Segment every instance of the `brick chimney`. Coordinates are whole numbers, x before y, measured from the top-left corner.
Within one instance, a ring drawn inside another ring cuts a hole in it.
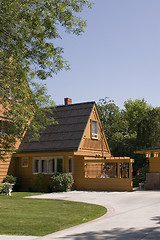
[[[65,105],[69,105],[72,104],[72,99],[70,98],[64,98],[64,101]]]

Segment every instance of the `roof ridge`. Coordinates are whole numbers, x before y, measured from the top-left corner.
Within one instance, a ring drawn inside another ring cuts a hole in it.
[[[65,105],[56,105],[52,107],[53,106],[49,107],[55,109],[58,107],[67,107],[71,106],[82,105],[93,104],[97,103],[95,101],[91,101],[89,102],[76,103]]]

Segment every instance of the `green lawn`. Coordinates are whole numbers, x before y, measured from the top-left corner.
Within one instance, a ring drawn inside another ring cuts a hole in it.
[[[42,199],[26,199],[22,197],[33,195],[37,195],[37,193],[12,193],[11,197],[3,195],[0,195],[0,235],[6,234],[9,235],[22,235],[43,236],[47,234],[51,233],[73,226],[92,220],[101,216],[106,213],[106,208],[101,206],[83,203],[79,203],[60,200]]]

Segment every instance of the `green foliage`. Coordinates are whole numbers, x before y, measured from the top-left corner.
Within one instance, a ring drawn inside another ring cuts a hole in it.
[[[1,47],[0,58],[0,69],[8,70],[9,68],[8,60],[11,56],[18,64],[21,64],[22,69],[26,72],[30,73],[31,78],[36,74],[40,79],[44,79],[64,68],[68,69],[67,61],[62,58],[63,48],[55,45],[52,40],[60,38],[59,30],[59,26],[62,26],[66,32],[79,35],[83,32],[87,22],[80,18],[79,13],[81,13],[85,7],[91,7],[91,3],[86,0],[70,0],[66,1],[52,0],[42,0],[32,1],[24,0],[26,1],[12,0],[1,0],[0,5],[0,18],[1,22],[0,43]]]
[[[53,174],[50,179],[50,187],[51,191],[56,192],[60,192],[69,190],[72,186],[74,181],[73,182],[73,178],[71,174],[65,173],[61,173],[63,174]]]
[[[113,155],[119,155],[123,156],[123,154],[126,144],[126,142],[125,141],[122,145],[122,141],[127,137],[127,126],[128,128],[127,122],[119,108],[114,102],[113,100],[110,100],[107,98],[103,99],[101,99],[97,104],[97,106],[100,118],[102,123],[103,129],[105,133],[110,149]]]
[[[0,194],[7,192],[5,191],[6,187],[6,183],[1,183],[0,186]]]
[[[6,153],[13,153],[15,149],[16,138],[22,139],[25,131],[32,120],[32,125],[30,125],[31,135],[32,139],[37,140],[39,136],[39,130],[54,122],[55,119],[47,117],[51,110],[49,107],[54,105],[47,93],[45,85],[33,82],[33,78],[43,80],[64,68],[69,70],[69,65],[63,58],[63,48],[55,45],[54,40],[60,38],[59,28],[63,27],[68,33],[79,35],[83,32],[87,22],[80,18],[80,14],[85,7],[90,8],[92,4],[86,0],[70,0],[66,1],[52,0],[22,1],[16,0],[0,0],[0,20],[1,24],[0,39],[0,44],[1,48],[0,53],[0,115],[11,121],[11,128],[7,127],[8,134],[0,136],[0,149],[5,150],[0,152],[0,158],[4,159]]]
[[[130,99],[124,102],[124,105],[125,109],[123,111],[124,116],[128,123],[128,134],[137,134],[137,129],[138,125],[142,119],[146,117],[148,111],[152,109],[153,108],[149,105],[147,103],[143,98],[142,100],[138,99],[134,100],[134,101]]]
[[[103,127],[111,152],[115,156],[128,156],[135,159],[134,168],[134,175],[141,170],[144,174],[147,170],[148,166],[148,161],[141,156],[134,154],[134,151],[139,150],[145,148],[156,147],[160,146],[160,107],[154,108],[148,105],[144,99],[137,99],[134,101],[130,99],[124,102],[124,110],[120,110],[115,104],[114,101],[112,101],[107,98],[100,100],[97,104],[99,114]]]
[[[48,118],[48,114],[52,111],[50,106],[55,106],[49,95],[47,95],[47,90],[45,86],[41,84],[37,84],[32,82],[29,87],[29,85],[26,78],[24,81],[24,78],[20,80],[18,78],[11,81],[10,78],[0,80],[0,96],[3,96],[0,100],[0,105],[3,110],[0,115],[3,115],[3,120],[1,123],[3,128],[4,134],[0,134],[0,149],[6,150],[1,152],[0,157],[3,159],[7,153],[11,153],[15,151],[15,144],[18,139],[21,141],[27,128],[32,132],[31,139],[37,140],[39,136],[38,132],[41,129],[43,129],[50,124],[55,122],[53,117]],[[6,89],[9,90],[9,94],[6,94]],[[33,124],[29,126],[31,119]],[[43,114],[43,118],[41,117]]]
[[[11,175],[5,175],[7,176],[3,179],[3,183],[7,183],[5,182],[9,183],[14,184],[13,189],[15,191],[20,191],[21,189],[21,185],[22,181],[21,177],[15,177]]]
[[[36,192],[46,192],[48,189],[46,178],[46,176],[44,174],[40,173],[36,174],[35,174],[31,184],[31,191]]]
[[[148,111],[146,117],[141,120],[138,125],[137,135],[138,145],[142,148],[147,148],[156,147],[160,146],[160,107],[156,107],[158,108],[153,108],[153,109]]]
[[[133,176],[133,187],[139,187],[139,183],[144,183],[146,179],[146,173],[144,172],[142,172],[138,175]]]
[[[11,197],[0,195],[0,205],[1,209],[0,220],[0,235],[9,235],[30,236],[28,235],[37,236],[43,236],[49,234],[83,223],[90,221],[101,216],[106,213],[106,208],[97,205],[82,203],[59,200],[51,199],[40,199],[24,198],[32,195],[36,195],[38,193],[14,192]],[[11,238],[15,239],[14,237]]]
[[[7,176],[3,179],[3,183],[8,182],[6,183],[16,184],[17,178],[11,175],[5,175]]]

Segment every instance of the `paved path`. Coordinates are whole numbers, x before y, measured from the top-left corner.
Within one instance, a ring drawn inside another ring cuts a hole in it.
[[[106,239],[117,240],[133,240],[131,239],[140,240],[156,240],[160,239],[160,191],[145,191],[123,192],[92,192],[72,191],[74,192],[60,193],[56,193],[48,194],[37,196],[37,198],[45,198],[62,199],[66,200],[86,202],[91,203],[102,205],[108,208],[108,213],[102,217],[94,221],[77,226],[64,230],[42,237],[32,237],[16,238],[18,237],[9,238],[0,236],[0,240],[34,240],[32,239],[39,240],[63,240],[67,239],[72,240],[101,240]]]

